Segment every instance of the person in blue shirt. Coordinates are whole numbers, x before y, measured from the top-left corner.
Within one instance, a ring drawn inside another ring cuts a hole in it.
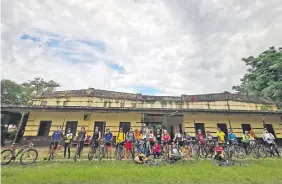
[[[104,134],[104,138],[106,142],[106,145],[105,145],[107,149],[107,159],[110,158],[111,160],[112,148],[112,144],[113,134],[111,133],[109,128],[106,128],[106,133]]]
[[[237,143],[237,139],[236,135],[232,132],[232,129],[229,129],[228,132],[228,141],[232,143]]]
[[[49,149],[49,154],[51,154],[53,160],[54,157],[54,154],[57,147],[59,143],[63,136],[63,135],[60,125],[59,127],[58,125],[57,130],[54,131],[51,137],[51,141]],[[48,158],[44,158],[44,160],[46,159]]]

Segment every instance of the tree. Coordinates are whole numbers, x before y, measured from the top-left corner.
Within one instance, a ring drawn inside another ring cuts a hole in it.
[[[54,91],[57,87],[60,87],[60,85],[54,81],[52,80],[46,82],[41,78],[35,78],[34,80],[30,80],[22,84],[19,84],[13,81],[5,79],[1,80],[1,104],[18,105],[30,105],[32,100],[32,97],[36,94],[43,92],[50,92]]]
[[[20,84],[17,84],[17,83],[10,80],[4,79],[2,80],[1,81],[1,104],[18,105],[23,105],[28,103],[31,99],[30,93],[31,91],[30,89],[26,88]]]
[[[42,79],[43,78],[38,77],[36,78],[33,79],[35,80],[29,80],[29,81],[22,84],[23,86],[28,88],[32,90],[32,93],[36,94],[44,92],[50,92],[54,91],[57,87],[60,87],[60,85],[54,81],[52,80],[51,80],[47,82]]]
[[[282,107],[282,48],[276,49],[275,47],[271,47],[265,51],[257,57],[250,56],[242,59],[248,67],[247,72],[241,80],[241,85],[237,86],[233,86],[233,89],[242,94],[251,95],[268,99],[274,101],[278,107]]]

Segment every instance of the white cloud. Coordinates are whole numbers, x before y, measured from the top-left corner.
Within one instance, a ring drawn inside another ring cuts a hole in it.
[[[280,36],[282,28],[282,7],[280,0],[234,1],[221,0],[217,1],[195,0],[119,0],[90,1],[86,0],[75,1],[65,0],[56,1],[52,0],[45,1],[27,0],[2,0],[1,40],[2,52],[1,57],[2,78],[8,78],[21,83],[39,75],[47,80],[52,79],[59,82],[63,89],[76,89],[92,87],[96,88],[132,92],[138,92],[137,86],[143,86],[157,89],[164,94],[174,95],[230,91],[232,86],[238,84],[246,69],[244,63],[239,59],[252,55],[257,55],[271,46],[280,46],[282,40]],[[102,42],[105,47],[104,53],[95,46],[78,42],[78,40],[85,40],[91,42]],[[36,43],[30,40],[21,40],[20,37],[24,34],[40,38],[40,42]],[[108,65],[112,63],[119,64],[124,70],[123,74],[113,70]],[[60,47],[49,47],[50,39],[59,40]],[[66,53],[60,56],[55,53]]]

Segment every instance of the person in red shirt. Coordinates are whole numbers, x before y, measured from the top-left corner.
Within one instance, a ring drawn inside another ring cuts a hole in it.
[[[130,158],[130,154],[132,149],[132,143],[130,141],[126,141],[125,145],[126,151],[126,159],[129,159]]]
[[[204,144],[204,137],[201,130],[199,128],[197,136],[197,140],[198,140],[200,144]]]
[[[165,144],[169,142],[171,138],[167,131],[168,130],[164,130],[164,135],[163,133],[162,140],[164,144]]]
[[[164,129],[162,137],[162,142],[163,152],[166,153],[169,151],[169,147],[168,144],[171,138],[166,129],[165,131]]]
[[[216,142],[215,153],[214,158],[220,160],[224,160],[225,156],[225,154],[224,149],[220,146],[222,145],[220,145],[217,143]]]

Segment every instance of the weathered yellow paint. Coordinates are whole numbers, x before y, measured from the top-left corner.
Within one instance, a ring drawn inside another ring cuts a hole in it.
[[[228,110],[228,108],[232,110],[252,110],[256,111],[267,110],[277,110],[277,107],[274,105],[267,105],[251,103],[234,101],[222,101],[198,102],[168,101],[140,101],[136,100],[136,101],[131,100],[103,98],[95,97],[64,97],[60,98],[38,98],[33,100],[33,105],[41,105],[41,102],[46,102],[48,106],[78,106],[101,107],[114,107],[137,108],[160,108],[183,109],[217,109],[217,110],[221,109]]]
[[[115,135],[119,128],[120,122],[131,122],[131,127],[140,129],[141,125],[141,114],[128,112],[129,113],[101,113],[95,112],[89,113],[90,115],[89,120],[84,120],[84,114],[89,112],[48,112],[32,111],[29,118],[24,134],[24,136],[37,136],[38,131],[39,127],[41,121],[52,121],[49,136],[51,136],[52,132],[57,129],[58,126],[62,126],[65,130],[66,122],[69,121],[78,121],[77,130],[78,132],[82,126],[85,127],[87,132],[93,134],[95,121],[106,121],[106,127],[109,127],[113,133]]]
[[[39,125],[41,121],[52,121],[49,136],[51,136],[52,132],[56,130],[57,126],[61,126],[65,128],[67,121],[78,121],[77,131],[79,131],[82,126],[84,126],[89,134],[93,133],[95,121],[106,121],[106,127],[109,127],[115,136],[118,130],[120,122],[130,122],[132,127],[140,129],[141,127],[141,114],[133,112],[113,113],[85,112],[50,112],[32,111],[30,114],[25,131],[24,136],[37,136]],[[249,124],[259,138],[263,131],[263,124],[262,119],[264,118],[266,124],[272,124],[277,137],[278,138],[282,138],[282,124],[280,120],[280,116],[274,116],[276,115],[262,117],[257,115],[237,114],[226,115],[220,114],[196,113],[184,113],[183,116],[183,121],[185,129],[187,129],[190,135],[194,136],[195,132],[194,123],[204,123],[206,131],[210,131],[214,137],[217,130],[217,123],[225,123],[229,129],[229,119],[233,130],[233,131],[238,137],[242,137],[242,128],[241,124]],[[86,122],[83,118],[85,113],[90,113],[90,118]]]

